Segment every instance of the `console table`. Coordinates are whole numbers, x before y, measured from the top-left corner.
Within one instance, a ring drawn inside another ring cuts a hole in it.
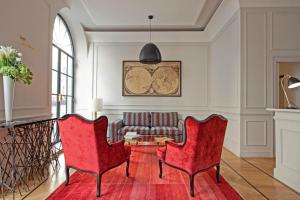
[[[300,150],[300,109],[281,109],[269,108],[268,111],[274,112],[275,128],[275,139],[276,143],[275,148],[276,152],[276,167],[274,170],[274,177],[291,187],[298,192],[300,192],[300,158],[299,154]]]
[[[36,188],[48,178],[49,174],[49,166],[53,158],[51,139],[54,125],[56,119],[52,118],[48,119],[38,119],[28,119],[0,124],[1,131],[7,130],[7,133],[2,137],[0,137],[0,186],[1,188],[0,195],[4,200],[9,194],[9,199],[16,199],[16,194],[19,196],[25,196],[30,191]]]

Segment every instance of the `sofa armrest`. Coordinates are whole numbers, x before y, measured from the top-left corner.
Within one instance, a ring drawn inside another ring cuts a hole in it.
[[[115,142],[119,140],[118,131],[118,130],[122,128],[123,124],[123,121],[121,120],[117,120],[112,122],[109,124],[109,137],[111,142]]]
[[[184,136],[186,136],[185,131],[185,124],[184,120],[178,120],[178,129],[179,131],[182,135],[183,142],[184,142],[186,137]]]

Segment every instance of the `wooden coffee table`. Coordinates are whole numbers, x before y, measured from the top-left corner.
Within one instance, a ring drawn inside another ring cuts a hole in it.
[[[146,135],[139,135],[139,137],[130,139],[125,139],[125,144],[130,145],[165,145],[165,142],[168,141],[173,141],[174,139],[164,136]]]

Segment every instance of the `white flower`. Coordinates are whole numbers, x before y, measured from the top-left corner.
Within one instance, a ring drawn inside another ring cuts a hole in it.
[[[17,62],[21,62],[21,58],[17,57],[16,60]]]
[[[20,53],[16,54],[20,57],[22,57],[22,53]]]
[[[6,55],[4,56],[8,56],[15,51],[17,51],[10,46],[8,47],[0,46],[0,53]]]

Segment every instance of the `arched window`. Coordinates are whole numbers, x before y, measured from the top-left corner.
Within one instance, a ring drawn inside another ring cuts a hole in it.
[[[53,34],[52,49],[52,117],[60,117],[66,114],[73,112],[74,92],[74,51],[72,39],[71,35],[66,23],[63,18],[59,15],[57,15],[54,24]],[[52,140],[53,144],[59,143],[60,139],[57,129],[57,125],[54,128]]]
[[[71,35],[66,23],[63,18],[59,15],[57,15],[54,24],[53,34],[52,59],[52,115],[55,117],[60,117],[68,113],[73,113],[74,89],[74,51],[72,39]]]

